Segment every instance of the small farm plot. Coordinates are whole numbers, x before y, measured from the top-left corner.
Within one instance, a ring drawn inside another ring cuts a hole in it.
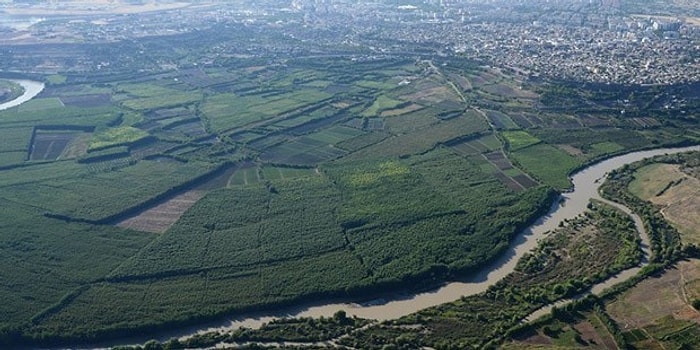
[[[398,107],[394,109],[386,110],[380,113],[380,116],[385,117],[390,117],[397,116],[413,112],[424,108],[424,106],[418,105],[420,104],[411,103],[404,107]]]
[[[274,126],[280,129],[294,128],[305,124],[315,120],[319,120],[327,118],[337,114],[341,110],[331,105],[325,105],[321,104],[319,109],[319,105],[312,106],[307,108],[304,108],[300,111],[294,111],[290,113],[292,116],[274,123]]]
[[[18,107],[18,111],[22,113],[33,112],[52,109],[60,108],[64,107],[63,102],[58,98],[50,97],[52,98],[43,98],[33,99],[24,103]]]
[[[95,134],[89,144],[88,151],[92,151],[119,145],[125,145],[136,142],[150,135],[148,133],[140,129],[128,126],[121,127],[111,128],[99,133]]]
[[[519,126],[507,115],[501,112],[490,110],[485,110],[484,112],[495,129],[500,130],[508,130],[519,129]]]
[[[58,160],[68,145],[78,136],[84,134],[83,132],[72,130],[45,130],[37,129],[34,135],[33,141],[29,151],[28,160]]]
[[[2,127],[0,130],[0,152],[18,152],[20,151],[25,152],[25,158],[34,129],[31,127]]]
[[[362,116],[367,117],[373,117],[378,116],[385,111],[394,109],[403,104],[404,102],[389,97],[385,95],[379,95],[372,105],[365,110],[362,114]]]
[[[200,191],[188,191],[170,198],[154,206],[118,222],[115,226],[141,231],[155,233],[163,233],[171,226],[191,207],[202,197],[204,193]]]
[[[283,180],[292,179],[311,176],[316,173],[314,169],[298,168],[278,167],[270,166],[266,166],[261,169],[264,178],[267,180]]]
[[[436,123],[440,120],[434,117],[440,112],[431,108],[426,108],[398,116],[385,118],[385,129],[390,132],[398,134],[406,133],[429,126]]]
[[[535,137],[524,131],[517,130],[515,131],[504,131],[502,134],[506,141],[509,147],[509,151],[515,151],[541,142],[541,140]]]
[[[345,154],[346,152],[340,149],[332,147],[328,143],[307,137],[302,137],[268,149],[260,156],[261,161],[279,164],[306,165],[310,165],[336,158]]]
[[[228,182],[226,187],[255,185],[263,182],[263,178],[259,167],[250,165],[252,166],[242,167],[238,169],[229,177]]]
[[[107,106],[111,104],[111,94],[89,94],[87,95],[81,95],[61,96],[60,99],[65,106],[71,106],[87,108],[92,107],[98,107]]]
[[[130,109],[145,111],[182,106],[196,102],[201,101],[202,97],[201,93],[197,92],[185,92],[176,90],[153,84],[124,84],[119,86],[119,92],[125,94],[128,98],[120,102],[123,106]]]
[[[320,91],[306,89],[287,93],[283,93],[274,97],[263,97],[258,95],[240,96],[233,94],[221,94],[207,98],[203,103],[202,110],[214,132],[224,132],[238,128],[257,121],[265,120],[317,103],[330,97],[330,95]]]
[[[569,172],[579,165],[580,161],[574,157],[550,145],[540,143],[511,153],[512,157],[530,174],[544,183],[559,189],[566,189],[572,187],[568,176]]]
[[[502,151],[496,151],[487,153],[482,156],[486,159],[491,163],[495,165],[499,170],[506,170],[513,169],[513,165],[507,158]]]
[[[199,120],[193,120],[182,123],[178,123],[173,126],[168,127],[163,131],[167,134],[176,134],[182,135],[186,137],[195,138],[207,135],[207,133],[204,129],[204,127]]]
[[[527,118],[525,114],[521,112],[514,112],[509,114],[509,115],[514,122],[520,127],[525,129],[530,128],[536,126],[531,120]]]
[[[351,159],[360,159],[394,157],[404,156],[408,155],[421,153],[431,149],[441,143],[445,143],[457,138],[475,134],[486,130],[486,126],[482,118],[470,118],[463,116],[434,124],[422,129],[409,133],[386,139],[385,141],[363,149],[348,156]]]
[[[380,130],[384,130],[385,126],[385,122],[383,118],[368,118],[365,125],[365,130],[374,131]]]
[[[538,95],[530,91],[521,89],[513,86],[509,84],[497,83],[498,84],[487,85],[482,87],[482,90],[486,92],[497,96],[501,96],[513,98],[528,99],[534,99],[538,97]]]
[[[363,134],[363,132],[353,128],[342,126],[336,126],[314,133],[305,136],[310,139],[322,142],[329,144],[336,144],[341,142]]]
[[[493,134],[489,134],[476,138],[468,138],[460,141],[456,143],[449,145],[458,153],[464,155],[471,155],[478,154],[495,151],[501,149],[501,144],[497,137]]]
[[[386,133],[382,132],[369,132],[344,141],[334,145],[344,150],[352,152],[372,145],[380,142],[389,137],[390,135]]]

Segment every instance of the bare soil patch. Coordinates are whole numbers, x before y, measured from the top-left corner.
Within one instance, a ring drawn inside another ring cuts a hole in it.
[[[399,97],[403,100],[408,101],[423,101],[429,103],[436,103],[448,99],[453,99],[457,98],[451,89],[445,86],[438,86],[420,91],[410,94]]]
[[[605,349],[617,349],[616,343],[607,330],[603,328],[594,326],[590,321],[586,320],[575,324],[574,327],[580,334],[582,339],[587,343],[596,348]]]
[[[584,155],[582,151],[578,148],[574,147],[570,145],[562,144],[560,144],[555,146],[570,155],[575,156],[582,156]]]
[[[187,191],[168,200],[156,206],[146,210],[136,215],[117,223],[117,226],[145,232],[159,233],[163,233],[170,227],[191,207],[206,193],[202,191]]]
[[[700,215],[688,215],[692,213],[700,213],[700,180],[690,176],[681,171],[679,165],[663,164],[655,164],[642,169],[634,183],[629,186],[634,194],[663,207],[662,212],[665,218],[671,222],[681,234],[682,241],[686,244],[700,244]]]
[[[607,306],[608,313],[616,320],[623,331],[641,328],[651,325],[657,320],[667,316],[696,322],[700,324],[700,313],[690,305],[691,299],[700,295],[700,260],[680,261],[675,268],[667,271],[661,276],[657,278],[650,278],[640,283]]]

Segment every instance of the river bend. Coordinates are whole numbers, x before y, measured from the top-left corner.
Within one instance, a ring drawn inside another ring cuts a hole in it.
[[[3,110],[18,106],[32,99],[42,92],[45,87],[45,83],[30,80],[16,79],[3,79],[21,85],[24,89],[24,93],[18,97],[13,100],[0,104],[0,110]]]
[[[590,200],[595,199],[601,200],[631,214],[630,210],[622,205],[605,200],[600,195],[598,190],[607,173],[624,165],[659,155],[695,151],[700,151],[700,146],[678,148],[668,148],[634,152],[607,159],[583,169],[572,176],[574,190],[561,195],[561,199],[548,212],[527,229],[517,235],[505,253],[495,261],[487,266],[480,272],[463,281],[449,283],[433,291],[408,295],[398,294],[386,299],[380,299],[361,304],[355,303],[334,303],[301,305],[295,308],[283,308],[275,312],[250,314],[215,324],[203,325],[170,336],[186,336],[204,332],[233,330],[242,327],[256,328],[276,318],[291,317],[330,317],[339,310],[344,310],[350,316],[380,320],[395,319],[418,311],[422,309],[457,300],[461,297],[481,293],[513,271],[518,260],[527,252],[535,248],[539,240],[547,233],[555,229],[561,221],[574,218],[585,211]],[[638,272],[638,268],[633,268],[622,272],[614,277],[594,286],[591,290],[595,293],[629,278]],[[649,257],[649,242],[646,234],[642,234],[642,247],[645,253],[645,257]],[[638,217],[632,215],[638,228],[643,228]]]

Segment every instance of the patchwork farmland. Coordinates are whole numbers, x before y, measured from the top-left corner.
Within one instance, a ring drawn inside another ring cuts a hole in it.
[[[526,81],[518,74],[497,71],[477,63],[453,58],[418,59],[388,56],[356,64],[351,58],[302,58],[285,62],[241,62],[113,77],[94,84],[78,76],[48,85],[40,97],[21,107],[0,112],[0,202],[4,206],[0,226],[13,237],[0,243],[13,246],[13,253],[0,256],[0,263],[17,268],[0,273],[12,286],[1,289],[0,330],[18,329],[24,339],[85,339],[189,323],[244,310],[268,308],[323,297],[370,298],[386,287],[430,286],[470,273],[503,252],[516,233],[550,207],[557,191],[570,188],[569,172],[599,157],[640,148],[647,144],[670,145],[687,140],[683,127],[661,129],[645,116],[628,129],[621,127],[620,115],[593,111],[569,115],[549,109],[538,96],[551,87]],[[27,242],[51,252],[47,255],[27,248]],[[76,268],[79,260],[92,262],[88,270]],[[579,98],[585,99],[595,92],[580,90]]]

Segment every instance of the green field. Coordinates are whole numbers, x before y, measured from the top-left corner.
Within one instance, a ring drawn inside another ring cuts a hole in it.
[[[23,113],[36,112],[34,111],[48,110],[65,107],[59,98],[40,98],[38,99],[34,99],[25,103],[18,107],[18,110]]]
[[[379,116],[381,112],[387,110],[395,108],[402,103],[402,101],[396,100],[389,97],[385,95],[380,95],[373,103],[370,107],[363,111],[362,116],[367,117]]]
[[[102,149],[118,145],[126,145],[140,140],[150,135],[146,132],[131,126],[123,126],[125,127],[112,128],[96,134],[91,139],[88,146],[88,151]]]
[[[570,188],[568,174],[582,163],[604,155],[649,146],[686,142],[685,130],[694,130],[692,116],[665,119],[653,128],[627,128],[619,112],[604,108],[579,115],[540,108],[545,101],[523,97],[514,102],[506,88],[520,80],[462,57],[398,57],[389,54],[364,58],[364,49],[348,45],[338,54],[289,59],[280,54],[273,59],[264,54],[218,55],[223,46],[207,45],[208,64],[192,65],[205,60],[173,40],[169,45],[179,56],[177,69],[161,70],[157,59],[146,69],[94,76],[89,73],[45,77],[49,82],[41,96],[17,108],[0,111],[0,263],[7,267],[0,274],[0,347],[55,347],[187,325],[223,316],[322,299],[372,300],[388,288],[411,291],[470,276],[504,251],[515,235],[550,207],[557,191]],[[474,336],[501,332],[534,306],[575,287],[558,274],[595,273],[614,256],[598,254],[604,258],[592,266],[564,259],[548,266],[558,269],[508,280],[531,289],[527,291],[507,290],[520,304],[486,295],[425,312],[434,319],[422,345],[440,348],[433,338],[443,336],[478,344]],[[174,221],[163,233],[137,232],[115,226],[154,211]],[[502,180],[525,174],[543,185],[519,186]],[[456,74],[468,77],[475,89],[460,89],[446,78]],[[599,92],[583,87],[571,93],[584,100],[578,105],[599,106],[584,99]],[[523,96],[547,89],[538,82],[523,84]],[[585,241],[568,253],[588,259]],[[603,242],[619,251],[628,247],[607,236]],[[291,46],[304,50],[307,43],[286,38]],[[267,45],[270,38],[250,45]],[[230,29],[225,35],[240,36]]]
[[[255,122],[281,116],[285,113],[292,112],[302,107],[319,102],[331,96],[326,93],[316,90],[296,90],[269,98],[264,98],[259,95],[239,96],[232,94],[221,94],[206,98],[203,104],[202,110],[213,131],[219,132],[231,130]]]
[[[572,185],[568,177],[569,173],[580,164],[577,159],[550,145],[544,144],[537,144],[511,153],[512,159],[518,162],[523,169],[537,179],[557,189],[569,189]]]
[[[42,209],[49,213],[84,219],[97,220],[119,213],[206,172],[210,169],[206,165],[193,163],[184,166],[178,163],[141,161],[133,165],[124,167],[114,171],[105,171],[91,172],[91,165],[80,165],[70,162],[43,165],[30,168],[21,168],[7,171],[8,180],[0,182],[3,193],[0,197],[19,203]],[[74,181],[77,176],[82,181]]]
[[[534,145],[542,141],[531,135],[525,131],[504,131],[502,134],[506,141],[508,145],[508,149],[513,152],[526,147]]]

